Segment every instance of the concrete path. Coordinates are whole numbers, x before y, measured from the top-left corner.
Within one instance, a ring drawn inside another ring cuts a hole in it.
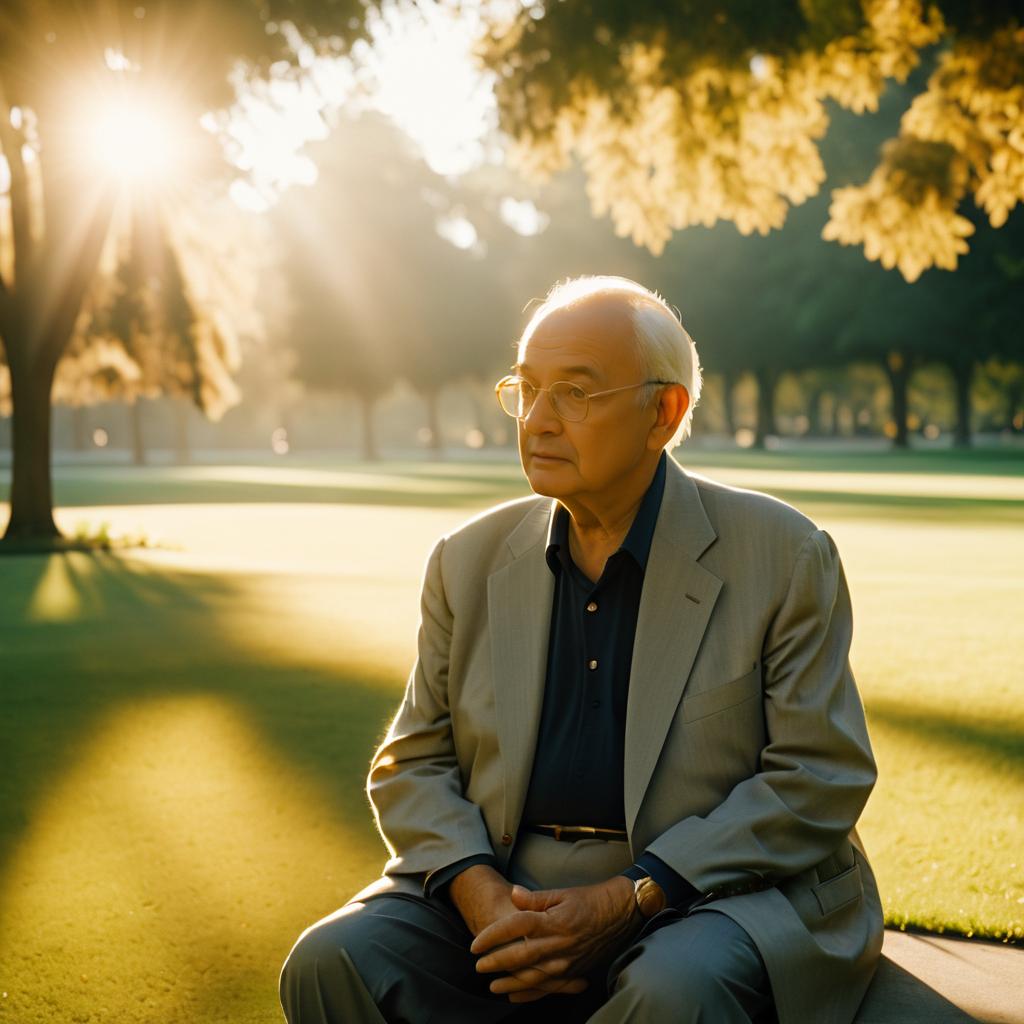
[[[968,1024],[975,1021],[987,1024],[1024,1024],[1024,949],[986,940],[949,938],[886,929],[883,953],[875,978],[856,1018],[856,1024]]]

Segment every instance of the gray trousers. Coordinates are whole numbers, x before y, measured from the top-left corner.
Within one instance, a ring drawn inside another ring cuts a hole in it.
[[[382,895],[342,908],[307,928],[295,943],[280,973],[280,998],[288,1024],[493,1024],[512,1021],[612,1024],[631,1022],[658,1024],[768,1024],[776,1020],[768,976],[762,958],[748,934],[727,916],[708,910],[686,915],[671,908],[654,917],[609,967],[590,976],[588,990],[578,995],[553,994],[530,1004],[511,1004],[507,996],[490,993],[488,985],[497,975],[477,974],[469,945],[473,937],[448,899],[403,895]],[[611,876],[631,862],[625,844],[588,840],[570,844],[528,834],[521,837],[508,876],[532,889],[592,883]]]

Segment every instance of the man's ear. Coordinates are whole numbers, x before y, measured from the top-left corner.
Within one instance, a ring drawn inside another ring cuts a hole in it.
[[[649,432],[649,447],[662,449],[675,433],[683,419],[690,404],[689,392],[683,384],[675,384],[661,388],[658,399],[657,417]]]

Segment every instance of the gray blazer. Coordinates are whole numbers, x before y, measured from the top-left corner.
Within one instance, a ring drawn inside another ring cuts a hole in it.
[[[632,854],[650,849],[706,895],[694,912],[727,913],[750,934],[766,962],[781,1024],[850,1024],[882,950],[883,922],[877,886],[855,826],[877,776],[860,698],[848,661],[853,619],[845,576],[832,538],[791,506],[760,493],[726,486],[685,471],[669,457],[663,500],[656,525],[639,607],[625,723],[625,812]],[[534,495],[489,509],[439,540],[427,560],[417,658],[396,716],[371,765],[367,791],[389,855],[382,877],[352,898],[353,902],[389,892],[421,892],[430,873],[471,854],[490,853],[507,866],[524,804],[541,710],[554,580],[543,555],[554,499]]]

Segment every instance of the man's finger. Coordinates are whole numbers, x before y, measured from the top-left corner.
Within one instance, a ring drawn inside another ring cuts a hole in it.
[[[477,961],[476,970],[481,973],[506,972],[510,973],[536,966],[545,960],[551,958],[559,952],[561,945],[557,940],[541,938],[520,939],[489,952]]]
[[[551,993],[541,990],[531,989],[529,990],[509,993],[508,997],[510,1002],[515,1003],[529,1003],[543,998]]]
[[[481,954],[497,947],[523,938],[531,934],[536,924],[537,914],[532,911],[520,911],[500,918],[482,930],[474,939],[470,946],[470,951],[475,954]]]
[[[532,966],[526,967],[494,980],[489,986],[491,991],[500,994],[521,990],[545,986],[549,983],[556,983],[560,986],[569,980],[563,977],[570,964],[567,959],[559,958],[541,962]]]
[[[570,978],[554,979],[549,983],[545,983],[544,990],[551,992],[560,992],[564,994],[573,994],[581,992],[587,988],[589,983],[587,979],[582,977]]]
[[[531,891],[520,885],[514,885],[510,893],[510,897],[513,904],[522,910],[544,911],[559,902],[562,897],[562,890],[543,890]]]
[[[505,975],[495,979],[489,984],[490,991],[496,994],[506,994],[516,991],[525,991],[538,988],[544,983],[550,980],[544,972],[535,968],[526,968],[513,974]]]
[[[523,992],[512,992],[508,994],[509,1001],[513,1003],[525,1003],[555,992],[559,992],[563,994],[577,994],[585,990],[588,986],[587,980],[582,978],[565,979],[559,984],[552,983],[552,987],[541,990],[540,995],[534,995],[538,990],[534,989]]]

